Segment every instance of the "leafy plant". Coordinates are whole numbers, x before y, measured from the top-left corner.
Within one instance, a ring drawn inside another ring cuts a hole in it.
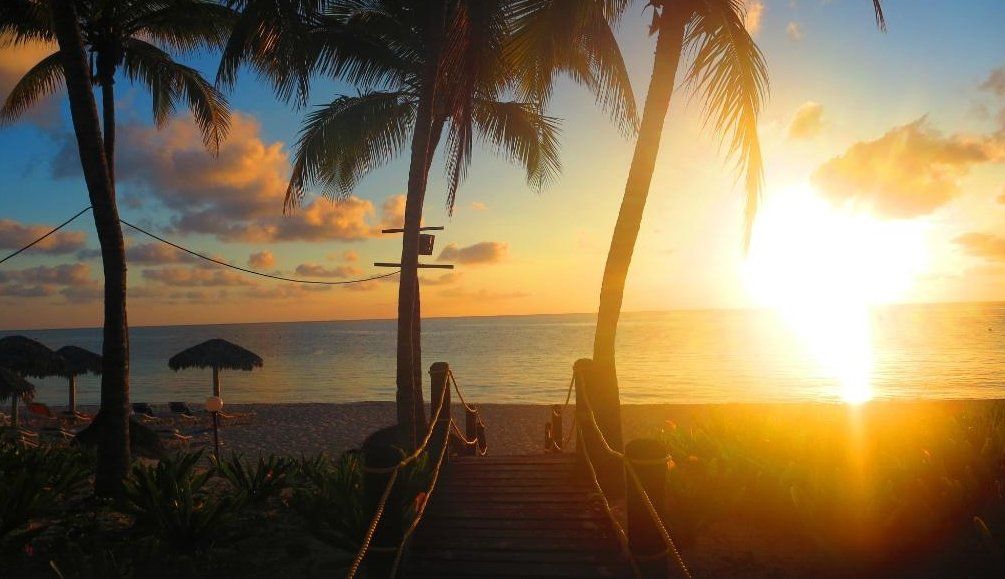
[[[235,503],[228,497],[210,497],[204,489],[212,471],[196,472],[195,467],[203,454],[199,452],[161,460],[156,466],[150,467],[138,465],[133,468],[130,479],[126,482],[126,494],[129,512],[135,516],[137,527],[153,532],[155,536],[174,548],[184,551],[208,549],[219,538],[235,511]]]
[[[267,458],[259,457],[254,466],[250,463],[243,460],[241,456],[235,453],[228,459],[222,460],[216,464],[217,472],[227,480],[235,490],[239,492],[244,500],[252,504],[259,504],[278,494],[280,490],[288,486],[288,475],[293,467],[293,461],[287,458],[271,455]]]
[[[74,449],[48,448],[25,448],[13,446],[0,446],[0,541],[17,530],[26,528],[31,518],[49,513],[61,501],[79,491],[85,486],[91,469],[91,461],[89,455]]]
[[[334,547],[350,551],[356,550],[359,546],[370,518],[364,506],[362,467],[359,453],[349,451],[343,454],[339,461],[333,464],[326,458],[303,459],[297,463],[297,470],[307,484],[295,488],[292,504],[305,520],[309,531],[320,540]]]

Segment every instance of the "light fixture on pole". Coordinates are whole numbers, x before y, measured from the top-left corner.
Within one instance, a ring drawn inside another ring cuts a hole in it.
[[[220,460],[219,443],[219,414],[222,410],[223,406],[223,401],[221,397],[217,396],[211,396],[206,399],[205,406],[206,411],[211,413],[212,417],[214,441],[214,456],[218,464]]]

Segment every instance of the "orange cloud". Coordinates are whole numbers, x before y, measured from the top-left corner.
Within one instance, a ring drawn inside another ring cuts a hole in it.
[[[48,233],[53,227],[46,225],[26,225],[10,219],[0,219],[0,249],[18,249]],[[86,234],[78,231],[61,231],[53,234],[36,244],[32,249],[52,254],[64,254],[79,250],[84,246],[86,239]]]
[[[969,255],[991,261],[1001,262],[1005,262],[1005,237],[1001,237],[996,235],[977,232],[971,232],[956,237],[953,241],[962,247],[965,252]]]
[[[505,258],[508,253],[508,243],[490,241],[477,243],[473,245],[461,248],[455,243],[448,244],[437,257],[437,261],[449,261],[464,264],[485,264],[498,262]]]
[[[271,251],[267,250],[255,253],[250,255],[247,261],[247,265],[251,268],[258,269],[268,269],[274,267],[276,262],[274,255]]]
[[[744,26],[751,35],[755,35],[759,32],[763,15],[765,10],[763,2],[759,0],[744,0]]]
[[[334,268],[326,268],[322,265],[314,263],[299,264],[295,270],[297,275],[308,277],[345,278],[359,275],[363,272],[355,266],[338,266]]]
[[[0,282],[15,282],[31,284],[50,284],[63,285],[86,284],[91,282],[90,267],[85,264],[64,264],[56,266],[39,266],[22,270],[0,271]]]
[[[131,245],[126,248],[126,258],[128,263],[137,264],[155,265],[185,263],[190,263],[196,261],[195,257],[169,246],[157,242],[137,245]],[[96,254],[100,256],[100,251]]]
[[[255,284],[244,275],[230,270],[176,267],[166,267],[158,269],[145,269],[142,274],[145,279],[160,283],[164,285],[176,287],[207,287],[230,286],[251,286]]]
[[[431,286],[438,286],[451,285],[456,283],[459,281],[463,274],[459,272],[447,272],[435,277],[420,276],[420,281],[422,285]]]
[[[820,103],[809,101],[800,106],[794,113],[793,118],[788,127],[788,136],[793,139],[808,139],[817,136],[821,131],[823,127],[823,107]]]
[[[117,176],[119,182],[141,187],[176,213],[170,228],[181,234],[210,234],[221,240],[260,243],[295,241],[361,240],[374,236],[380,224],[372,222],[376,212],[372,202],[356,197],[336,203],[318,197],[285,216],[283,210],[290,161],[282,142],[263,142],[259,122],[247,115],[235,113],[229,137],[216,158],[204,150],[199,132],[189,116],[177,118],[163,128],[134,124],[124,125],[120,131]],[[56,176],[75,176],[80,172],[75,151],[67,145],[54,163]],[[398,202],[392,198],[384,207],[385,219]]]
[[[851,202],[869,207],[877,216],[889,218],[910,218],[928,214],[960,195],[960,180],[968,174],[972,166],[986,162],[998,162],[1005,158],[1001,144],[990,138],[974,138],[959,136],[946,137],[928,125],[926,118],[922,117],[912,123],[894,128],[878,139],[854,144],[845,153],[826,162],[813,173],[812,180],[825,196],[835,203]]]

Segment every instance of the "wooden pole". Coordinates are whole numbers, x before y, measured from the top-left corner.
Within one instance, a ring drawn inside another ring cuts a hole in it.
[[[433,432],[430,448],[431,456],[430,461],[436,461],[445,445],[449,444],[449,427],[451,419],[449,369],[449,365],[444,362],[436,362],[429,367],[431,389],[430,400],[431,404],[430,411],[430,421],[435,415],[442,401],[443,407],[435,424],[431,425]],[[444,462],[448,462],[448,457],[444,457]]]
[[[71,415],[76,415],[76,403],[75,380],[75,375],[72,374],[68,376],[69,386],[68,408]]]
[[[477,415],[475,411],[469,410],[465,407],[465,433],[468,441],[475,440],[476,442],[474,446],[465,446],[464,450],[464,454],[472,456],[476,455],[480,441],[478,439]]]
[[[221,397],[221,390],[219,372],[219,367],[213,367],[213,395],[217,397]]]
[[[219,426],[219,412],[215,410],[212,414],[213,420],[214,448],[214,455],[216,459],[217,464],[219,464],[220,460]]]
[[[641,490],[627,471],[629,463],[634,468],[642,487],[658,513],[663,514],[665,507],[667,465],[661,461],[666,455],[666,447],[656,439],[638,439],[630,442],[625,446],[626,505],[629,546],[639,565],[642,577],[651,578],[668,578],[668,547],[665,543],[656,521],[654,521]]]
[[[554,446],[560,451],[565,449],[562,448],[564,438],[563,433],[563,426],[562,405],[555,404],[551,408],[551,434],[554,442]]]
[[[368,518],[373,516],[381,498],[393,473],[389,472],[373,472],[367,469],[385,469],[397,465],[402,457],[399,447],[398,430],[396,425],[379,430],[368,437],[362,445],[364,469],[363,476],[364,497]],[[404,536],[403,519],[403,501],[401,495],[401,485],[396,484],[388,500],[382,517],[375,531],[370,549],[365,560],[367,577],[375,579],[390,579],[396,550]]]

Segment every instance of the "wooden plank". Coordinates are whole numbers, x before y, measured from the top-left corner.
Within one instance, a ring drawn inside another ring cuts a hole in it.
[[[466,528],[460,531],[464,537],[477,538],[519,538],[528,537],[539,538],[543,536],[550,536],[556,534],[544,532],[539,529],[518,527],[519,528]],[[563,528],[560,536],[570,539],[587,539],[599,538],[605,540],[615,540],[613,531],[605,528]],[[416,533],[416,542],[430,541],[442,544],[458,535],[453,529],[446,529],[441,526],[434,529],[421,525]]]
[[[447,536],[445,533],[416,539],[412,549],[418,551],[434,550],[438,553],[455,553],[459,551],[503,552],[503,558],[507,552],[575,552],[582,558],[592,554],[605,553],[607,557],[612,553],[619,553],[608,539],[595,537],[589,538],[580,537],[572,538],[558,535],[548,536],[496,537]]]
[[[598,531],[609,528],[609,519],[583,519],[563,520],[529,519],[518,520],[510,519],[487,519],[445,516],[438,514],[430,517],[428,513],[421,526],[428,529],[446,529],[450,531],[470,529],[511,529],[534,530],[542,532],[553,532],[571,529],[576,530],[581,529]]]
[[[450,577],[452,572],[460,574],[479,576],[524,577],[536,577],[596,579],[606,578],[617,579],[630,576],[622,564],[556,563],[539,562],[531,564],[517,562],[485,561],[468,561],[460,565],[445,565],[440,562],[419,560],[412,562],[409,568],[410,572],[432,574],[442,577]]]

